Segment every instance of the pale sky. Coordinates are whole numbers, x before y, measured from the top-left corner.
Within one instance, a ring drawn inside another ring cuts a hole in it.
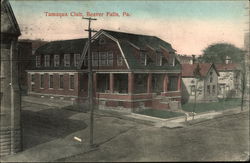
[[[245,30],[248,30],[248,18],[246,9],[247,1],[166,1],[78,1],[41,1],[10,0],[11,5],[22,32],[20,39],[36,39],[53,40],[70,39],[87,37],[87,32],[83,30],[87,28],[87,21],[83,20],[81,16],[70,16],[71,12],[81,13],[86,17],[86,12],[97,13],[104,13],[103,17],[94,17],[99,20],[93,22],[91,27],[96,30],[105,29],[139,34],[154,35],[170,43],[179,54],[194,54],[199,55],[208,46],[213,43],[224,42],[231,43],[242,49],[243,46]],[[67,13],[69,16],[46,16],[45,12],[54,13]],[[111,16],[106,16],[106,12],[115,12],[119,14],[119,17]],[[127,12],[131,16],[122,16],[122,12]]]

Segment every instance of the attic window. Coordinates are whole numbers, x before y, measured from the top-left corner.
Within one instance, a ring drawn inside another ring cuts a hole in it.
[[[146,67],[147,63],[147,56],[145,52],[140,52],[140,59],[139,57],[140,61],[140,64],[145,65]]]
[[[162,64],[162,54],[158,53],[156,55],[156,65],[161,66]]]
[[[105,39],[104,38],[100,38],[99,40],[99,44],[102,45],[106,43]]]

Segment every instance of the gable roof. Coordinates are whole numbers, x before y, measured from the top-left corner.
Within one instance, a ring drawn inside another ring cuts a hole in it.
[[[166,65],[161,66],[149,65],[145,66],[141,64],[138,63],[137,59],[133,53],[135,48],[141,50],[146,50],[147,47],[149,47],[153,50],[157,52],[158,51],[162,51],[162,48],[163,49],[169,52],[175,52],[175,51],[170,44],[154,36],[142,35],[129,33],[114,31],[101,29],[101,30],[96,33],[93,37],[93,39],[95,39],[99,37],[99,36],[103,34],[117,42],[120,49],[127,65],[129,69],[133,69],[156,70],[167,70],[176,69],[180,70],[180,66],[176,66]],[[82,56],[81,59],[81,64],[79,65],[82,65],[84,57],[85,57],[87,50],[87,46],[86,46]],[[171,56],[169,60],[175,57],[175,55],[171,55]],[[169,61],[170,63],[173,61]]]
[[[219,71],[228,71],[239,70],[240,69],[239,64],[233,63],[229,63],[227,64],[223,63],[221,64],[215,64],[216,69]]]
[[[36,50],[35,55],[40,54],[63,54],[76,53],[81,54],[84,48],[85,44],[88,40],[87,38],[82,38],[82,39],[64,40],[56,41],[52,41],[43,45]]]
[[[197,67],[199,64],[201,77],[206,77],[207,75],[207,74],[211,68],[214,68],[218,76],[219,76],[219,75],[214,65],[215,64],[209,63],[197,63],[193,64],[181,64],[182,66],[182,77],[194,77],[194,71]]]
[[[1,0],[1,35],[2,33],[6,34],[10,34],[18,36],[22,35],[21,34],[19,27],[14,14],[10,4],[8,0]]]

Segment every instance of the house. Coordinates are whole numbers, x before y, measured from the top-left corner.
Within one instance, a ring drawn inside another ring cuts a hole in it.
[[[196,96],[196,101],[199,102],[205,102],[216,101],[218,100],[217,96],[218,92],[218,78],[219,74],[214,64],[208,63],[195,63],[193,64],[182,64],[182,83],[183,81],[182,88],[182,103],[193,102],[195,102],[195,94]],[[200,74],[196,76],[195,72],[197,72],[196,74]]]
[[[219,89],[218,96],[220,98],[229,98],[240,97],[241,93],[240,88],[241,90],[241,69],[239,64],[233,63],[232,62],[230,58],[231,57],[226,57],[225,63],[217,64],[215,64],[216,68],[220,75],[218,78],[218,91]]]
[[[22,131],[22,127],[20,123],[21,107],[20,91],[18,83],[18,72],[17,61],[18,57],[17,50],[17,42],[18,38],[21,34],[20,29],[12,9],[11,5],[8,0],[1,0],[1,46],[0,65],[1,69],[0,78],[0,158],[5,155],[13,154],[19,152],[22,148],[22,137],[21,135]]]
[[[176,58],[175,51],[170,44],[155,36],[141,35],[114,31],[106,30],[99,30],[92,38],[91,50],[92,54],[93,78],[94,91],[95,101],[99,108],[111,108],[131,111],[135,111],[136,109],[152,107],[158,109],[170,109],[178,108],[181,100],[181,66]],[[57,41],[51,42],[37,49],[36,54],[36,68],[28,71],[30,89],[29,94],[32,95],[57,97],[63,99],[70,98],[79,102],[84,102],[87,96],[87,87],[88,77],[87,73],[88,57],[87,59],[88,46],[87,39],[81,39],[77,40],[73,40]]]

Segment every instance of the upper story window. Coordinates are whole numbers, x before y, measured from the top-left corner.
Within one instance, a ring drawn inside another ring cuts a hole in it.
[[[98,58],[98,52],[92,52],[92,65],[94,66],[98,66],[98,60],[99,56]]]
[[[139,61],[140,59],[140,64],[144,65],[148,64],[146,63],[147,59],[147,56],[144,52],[140,52],[140,56]]]
[[[69,67],[70,65],[70,54],[64,54],[64,65],[65,67]]]
[[[49,67],[50,65],[50,55],[45,55],[44,65],[45,67]]]
[[[100,52],[99,54],[100,58],[99,56],[100,60],[100,63],[98,63],[102,66],[108,65],[107,64],[107,53],[105,52]]]
[[[36,56],[36,67],[40,67],[41,65],[41,56]]]
[[[210,82],[213,82],[213,72],[211,70],[210,75],[210,80],[209,78]]]
[[[162,64],[162,55],[158,53],[156,55],[156,65],[161,66]]]
[[[80,60],[80,54],[74,54],[74,64],[76,68],[79,64]]]
[[[54,55],[54,67],[58,67],[60,64],[60,56],[58,55]]]
[[[113,64],[113,53],[112,52],[108,52],[107,55],[107,64],[108,66],[112,66]]]
[[[106,42],[104,38],[100,38],[99,41],[100,46],[101,45],[106,43]]]
[[[117,64],[118,66],[122,66],[123,64],[123,57],[119,55],[118,57],[117,55]]]
[[[191,85],[190,89],[191,95],[195,95],[195,85]]]

